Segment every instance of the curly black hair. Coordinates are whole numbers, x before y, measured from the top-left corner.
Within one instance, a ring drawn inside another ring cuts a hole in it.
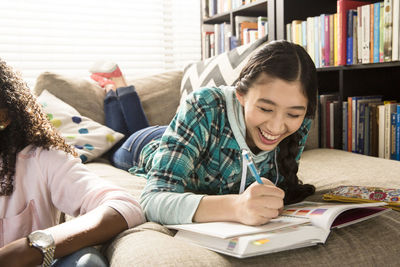
[[[53,148],[61,150],[74,156],[78,156],[73,148],[67,144],[48,120],[36,98],[18,73],[16,72],[0,58],[0,108],[6,108],[8,112],[8,116],[11,120],[10,124],[0,132],[0,196],[7,195],[11,195],[13,191],[13,182],[14,178],[17,153],[27,146],[30,145],[47,149]]]
[[[265,73],[272,77],[281,79],[289,82],[300,81],[303,92],[308,101],[306,116],[311,119],[315,116],[317,101],[317,77],[315,65],[304,48],[298,45],[283,40],[281,41],[273,41],[264,46],[255,53],[240,73],[236,86],[236,90],[243,95],[247,93],[249,89],[257,79],[261,73]],[[304,184],[297,178],[298,166],[296,160],[299,150],[299,143],[302,137],[297,131],[280,142],[279,147],[279,153],[277,158],[277,162],[280,172],[285,178],[279,185],[285,192],[285,204],[291,204],[302,200],[315,192],[315,186],[308,184]]]

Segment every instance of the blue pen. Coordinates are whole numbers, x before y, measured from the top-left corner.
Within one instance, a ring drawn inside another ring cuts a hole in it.
[[[250,171],[256,180],[259,184],[263,184],[263,183],[254,163],[251,157],[250,156],[249,152],[243,148],[242,155],[247,161],[247,166],[249,167]]]

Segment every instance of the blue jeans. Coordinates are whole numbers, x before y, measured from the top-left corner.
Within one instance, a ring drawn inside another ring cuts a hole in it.
[[[125,135],[125,137],[114,146],[109,153],[110,153],[110,160],[115,167],[127,170],[133,166],[136,165],[142,148],[149,142],[154,139],[161,137],[167,127],[161,126],[155,126],[149,127],[148,121],[144,112],[138,95],[133,86],[119,87],[116,91],[110,90],[107,94],[104,101],[105,121],[106,125],[110,128]]]
[[[61,258],[55,260],[51,266],[54,267],[90,267],[94,266],[99,267],[105,267],[109,266],[108,262],[104,256],[96,249],[92,247],[88,247],[77,251],[71,254]]]
[[[144,146],[153,140],[161,138],[167,127],[168,126],[152,126],[140,130],[133,134],[124,142],[122,146],[115,151],[112,157],[112,161],[114,166],[121,169],[125,170],[129,170],[132,166],[136,166],[138,163],[140,154]]]
[[[125,135],[125,137],[121,143],[125,140],[132,134],[141,129],[148,127],[149,125],[148,121],[142,107],[141,102],[138,95],[133,86],[126,87],[120,87],[115,91],[109,90],[104,100],[105,124],[110,128]]]

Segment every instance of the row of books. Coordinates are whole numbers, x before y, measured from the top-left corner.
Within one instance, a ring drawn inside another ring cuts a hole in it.
[[[212,17],[212,16],[223,13],[228,12],[237,8],[243,5],[245,5],[257,1],[255,0],[203,0],[202,6],[203,8],[203,17],[206,18]]]
[[[203,59],[211,57],[233,49],[240,45],[248,44],[268,34],[268,22],[267,17],[262,17],[234,16],[235,32],[233,35],[231,24],[225,22],[223,23],[211,25],[209,24],[204,24],[202,29]]]
[[[400,0],[383,0],[385,1],[370,4],[362,1],[337,0],[337,13],[333,14],[323,14],[313,17],[309,17],[304,21],[298,20],[294,20],[290,23],[286,24],[286,39],[303,46],[307,50],[317,67],[359,64],[383,62],[400,60],[400,44],[399,40],[400,32]]]
[[[343,101],[341,106],[338,100],[338,96],[334,94],[319,95],[320,129],[320,146],[326,148],[342,149],[351,152],[388,159],[400,160],[400,104],[395,101],[383,101],[381,96],[358,96],[348,97],[347,101]]]

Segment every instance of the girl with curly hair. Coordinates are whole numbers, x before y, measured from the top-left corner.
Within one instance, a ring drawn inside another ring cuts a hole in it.
[[[204,88],[197,90],[188,96],[167,128],[145,128],[131,135],[113,155],[115,166],[128,170],[133,174],[145,176],[148,180],[140,201],[145,212],[147,219],[165,224],[174,224],[216,221],[233,221],[251,225],[263,224],[278,215],[283,205],[301,201],[315,191],[314,186],[301,183],[297,177],[298,163],[304,147],[316,108],[317,90],[317,79],[315,66],[308,54],[301,46],[284,41],[275,41],[264,46],[256,52],[242,70],[235,86],[227,86]],[[242,154],[245,149],[250,154],[262,179],[262,183],[258,183],[246,168]]]
[[[92,173],[82,164],[73,148],[66,144],[64,140],[56,131],[46,117],[36,99],[23,81],[4,61],[0,60],[0,266],[32,266],[41,264],[45,266],[107,266],[107,262],[103,256],[91,246],[103,243],[122,231],[146,221],[140,205],[132,196],[120,188],[108,183]],[[78,217],[58,225],[59,211]]]

